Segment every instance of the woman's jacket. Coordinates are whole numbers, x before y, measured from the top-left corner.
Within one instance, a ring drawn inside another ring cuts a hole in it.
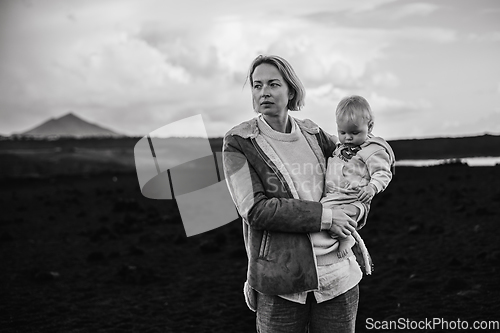
[[[244,285],[265,294],[277,295],[316,290],[319,285],[313,246],[308,233],[319,232],[321,228],[322,203],[298,199],[297,193],[293,191],[292,181],[280,159],[259,131],[256,117],[233,128],[225,135],[223,143],[223,159],[225,178],[232,198],[243,221],[244,241],[248,258],[247,281]],[[318,160],[324,175],[327,157],[331,155],[337,141],[336,137],[328,135],[310,120],[300,120],[294,118]]]

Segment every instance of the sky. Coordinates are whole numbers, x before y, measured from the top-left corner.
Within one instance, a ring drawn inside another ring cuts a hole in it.
[[[200,114],[209,137],[220,137],[235,125],[254,117],[249,84],[245,83],[249,65],[258,54],[276,54],[289,61],[306,88],[305,108],[290,113],[293,117],[311,119],[329,133],[336,133],[335,108],[342,97],[355,94],[363,96],[370,102],[375,118],[374,134],[389,139],[468,136],[487,133],[500,135],[500,0],[452,0],[430,1],[392,0],[303,0],[247,1],[225,0],[198,1],[130,0],[23,0],[1,0],[0,5],[0,134],[7,135],[26,131],[51,118],[56,118],[71,112],[85,120],[127,135],[142,136],[161,127]],[[186,121],[172,127],[172,135],[199,136]]]

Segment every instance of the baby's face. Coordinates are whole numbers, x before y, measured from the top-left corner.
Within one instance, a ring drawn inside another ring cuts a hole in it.
[[[351,120],[345,119],[337,119],[338,134],[340,142],[348,146],[356,146],[360,145],[365,142],[369,133],[371,132],[371,127],[366,120],[361,120],[355,123]]]

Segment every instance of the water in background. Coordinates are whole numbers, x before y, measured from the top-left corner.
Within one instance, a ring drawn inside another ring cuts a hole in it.
[[[404,160],[396,161],[396,166],[430,166],[444,164],[460,163],[465,163],[471,167],[478,166],[495,166],[496,164],[500,164],[500,157],[470,157],[466,158],[442,159],[411,160]]]

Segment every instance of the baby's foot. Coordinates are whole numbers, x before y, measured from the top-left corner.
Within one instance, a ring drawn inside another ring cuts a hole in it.
[[[354,238],[351,236],[348,237],[344,239],[341,239],[339,243],[338,254],[337,253],[338,258],[343,258],[348,255],[348,250],[354,246],[355,242]]]

